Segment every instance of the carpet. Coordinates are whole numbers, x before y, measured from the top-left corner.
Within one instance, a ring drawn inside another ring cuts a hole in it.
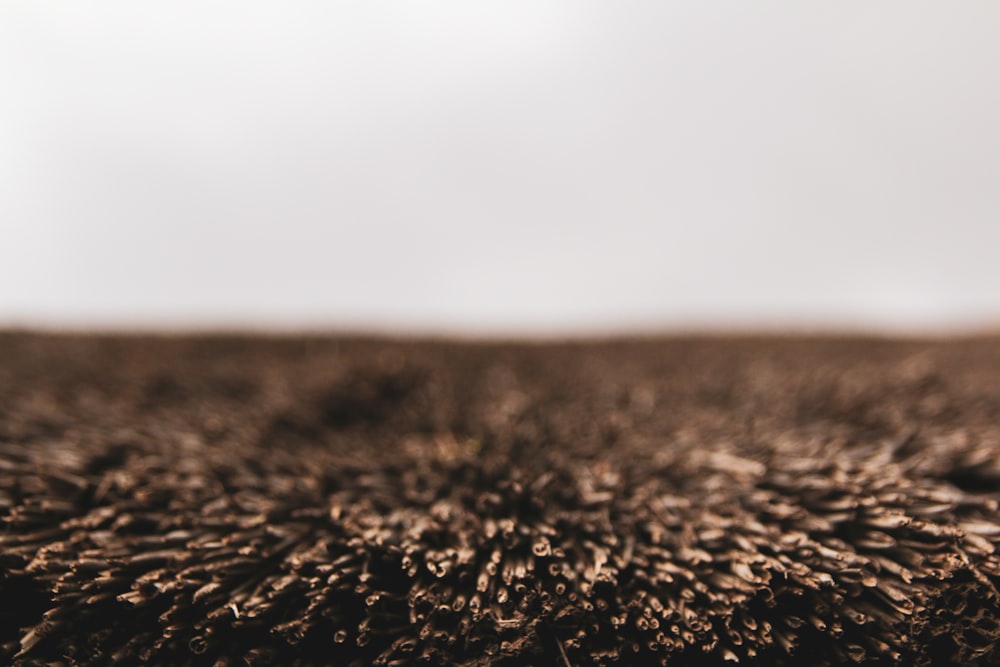
[[[888,340],[869,338],[700,337],[555,343],[447,342],[312,336],[84,336],[7,332],[0,342],[0,663],[19,665],[683,665],[998,664],[1000,629],[1000,339]]]

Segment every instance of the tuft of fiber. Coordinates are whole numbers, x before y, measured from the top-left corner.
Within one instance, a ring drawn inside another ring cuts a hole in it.
[[[900,342],[854,339],[699,339],[532,345],[408,342],[323,338],[155,338],[46,336],[0,334],[0,663],[16,665],[431,665],[996,664],[1000,637],[1000,339]]]

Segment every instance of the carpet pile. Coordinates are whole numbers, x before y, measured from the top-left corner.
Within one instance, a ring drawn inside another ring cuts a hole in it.
[[[111,337],[0,333],[0,663],[19,665],[686,665],[997,664],[1000,660],[1000,339],[906,340],[815,338],[689,338],[533,344],[432,342],[323,337]]]

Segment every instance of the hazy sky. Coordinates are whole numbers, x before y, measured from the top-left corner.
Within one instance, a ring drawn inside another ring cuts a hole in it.
[[[1000,324],[1000,2],[426,2],[34,2],[0,3],[0,323],[88,326],[244,326],[386,328],[447,332],[549,332],[762,325],[919,328]]]

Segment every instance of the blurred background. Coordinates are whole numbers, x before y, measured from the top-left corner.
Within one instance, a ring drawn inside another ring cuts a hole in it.
[[[573,335],[690,330],[777,329],[936,333],[991,329],[1000,323],[1000,3],[890,1],[869,3],[727,2],[261,2],[84,3],[44,1],[0,4],[0,326],[111,329],[317,329],[471,335]]]

